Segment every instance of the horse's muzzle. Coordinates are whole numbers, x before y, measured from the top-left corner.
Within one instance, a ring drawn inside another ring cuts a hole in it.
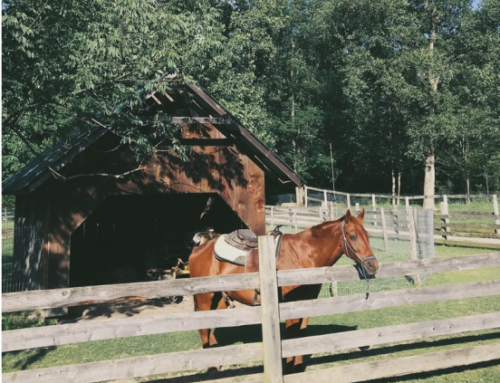
[[[367,275],[371,276],[375,275],[378,270],[379,266],[378,260],[375,258],[367,260],[364,262],[363,263],[363,268],[365,271]]]

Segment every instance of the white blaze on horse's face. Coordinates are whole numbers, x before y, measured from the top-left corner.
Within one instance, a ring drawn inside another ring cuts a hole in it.
[[[369,233],[364,229],[363,224],[365,210],[363,209],[360,214],[356,217],[352,215],[348,208],[344,220],[342,223],[342,229],[344,253],[362,268],[362,272],[369,276],[375,275],[379,267],[378,261],[374,255],[369,242]]]

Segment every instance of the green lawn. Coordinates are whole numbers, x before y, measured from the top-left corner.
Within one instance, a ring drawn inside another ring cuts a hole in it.
[[[91,342],[27,351],[2,354],[3,372],[96,361],[201,348],[197,331]],[[314,335],[356,329],[363,329],[400,324],[493,312],[500,312],[500,299],[495,296],[392,308],[312,318],[310,324],[308,335]],[[395,344],[377,346],[363,353],[357,349],[343,351],[339,353],[314,355],[309,359],[308,370],[327,367],[336,364],[345,364],[404,356],[500,341],[500,329],[452,336],[445,336]],[[450,370],[433,376],[424,374],[413,377],[386,380],[382,382],[457,383],[498,383],[500,379],[500,366],[493,364],[487,364],[473,369],[462,368]],[[484,269],[434,274],[425,281],[424,286],[431,286],[489,280],[500,278],[500,268]],[[240,328],[215,330],[221,345],[256,342],[260,340],[260,326],[248,326]],[[484,249],[456,248],[436,246],[436,257],[462,256],[490,252]],[[3,324],[10,323],[6,328],[15,328],[27,320],[26,315],[16,320],[12,319],[17,316],[3,316]],[[30,326],[36,326],[41,324],[33,320]]]

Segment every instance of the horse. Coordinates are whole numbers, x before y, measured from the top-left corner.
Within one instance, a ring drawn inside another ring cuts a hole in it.
[[[356,217],[348,209],[343,217],[332,221],[326,221],[296,234],[281,234],[281,242],[276,263],[277,270],[326,267],[334,265],[344,253],[355,262],[361,275],[367,278],[375,275],[379,267],[378,262],[370,246],[368,232],[363,228],[364,214],[364,208]],[[245,267],[217,260],[214,255],[214,245],[217,240],[213,239],[196,248],[189,257],[190,277],[197,277],[215,276],[244,273]],[[196,311],[224,309],[232,305],[232,300],[251,306],[260,304],[260,297],[256,290],[233,291],[196,294],[194,300]],[[280,289],[279,295],[280,302],[317,299],[321,288],[321,284],[316,285],[307,285],[285,286]],[[309,318],[286,320],[286,337],[290,339],[305,336]],[[295,373],[305,371],[303,355],[286,358],[285,373]],[[208,348],[218,346],[218,342],[210,329],[201,329],[199,332],[203,348]],[[259,252],[257,247],[250,252]]]

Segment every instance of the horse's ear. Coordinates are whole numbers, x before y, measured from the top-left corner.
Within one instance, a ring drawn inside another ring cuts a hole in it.
[[[352,216],[351,213],[350,209],[347,209],[345,216],[345,223],[349,223],[350,220]]]
[[[359,213],[357,217],[361,219],[362,220],[364,220],[365,211],[364,207],[360,213]]]

